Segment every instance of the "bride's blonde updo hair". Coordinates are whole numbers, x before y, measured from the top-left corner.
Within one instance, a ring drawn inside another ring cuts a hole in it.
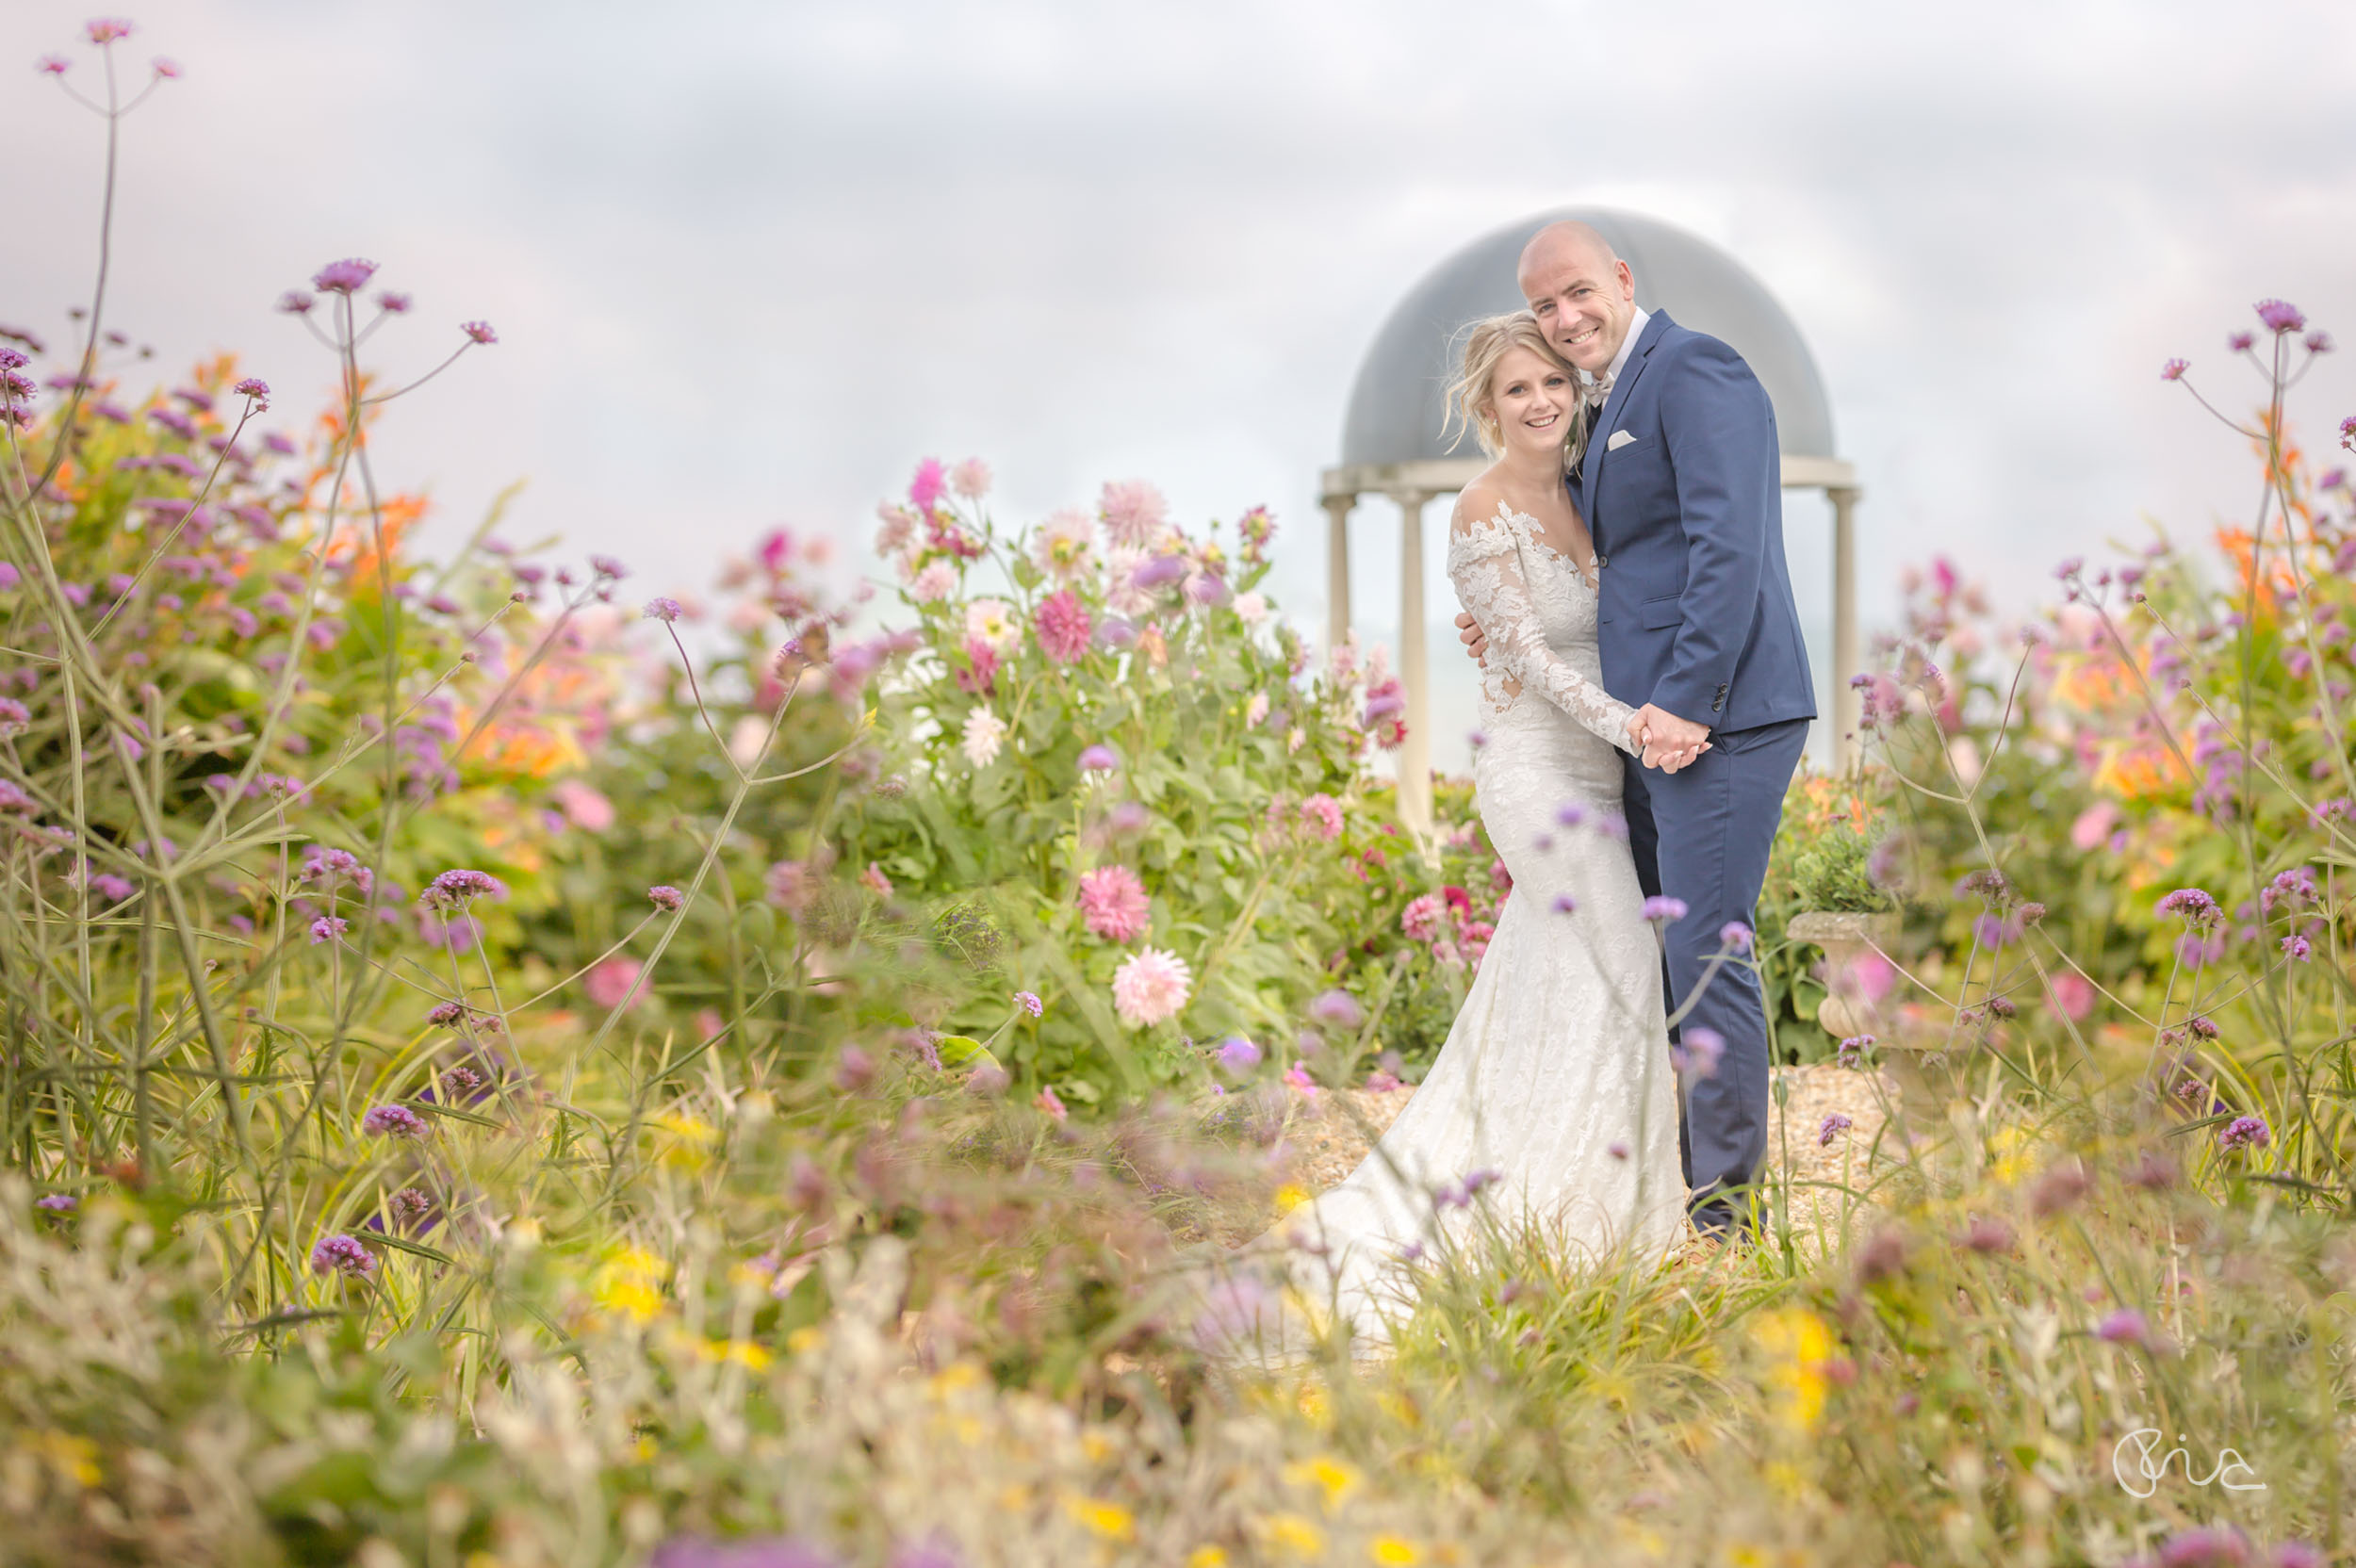
[[[1465,328],[1458,375],[1447,391],[1448,416],[1442,438],[1452,442],[1455,433],[1470,427],[1484,453],[1495,458],[1504,450],[1502,435],[1495,412],[1490,384],[1500,361],[1512,349],[1526,349],[1564,372],[1576,391],[1582,384],[1579,374],[1547,338],[1533,314],[1527,309],[1475,320]],[[1577,464],[1584,442],[1583,405],[1575,402],[1564,438],[1562,462],[1566,472]]]

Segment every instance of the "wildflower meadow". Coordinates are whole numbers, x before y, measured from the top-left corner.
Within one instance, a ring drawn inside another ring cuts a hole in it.
[[[1755,943],[1788,1085],[1841,1074],[1856,1103],[1800,1130],[1835,1166],[1778,1153],[1758,1192],[1762,1244],[1613,1274],[1572,1267],[1544,1233],[1490,1224],[1430,1259],[1388,1355],[1253,1364],[1197,1268],[1300,1201],[1302,1148],[1429,1065],[1512,889],[1460,782],[1441,780],[1433,839],[1406,834],[1375,757],[1400,743],[1403,700],[1380,647],[1316,647],[1270,597],[1268,509],[1195,524],[1134,478],[1039,519],[997,515],[985,463],[924,461],[875,517],[876,581],[837,594],[826,538],[747,538],[707,583],[513,544],[498,508],[441,554],[418,547],[417,456],[376,437],[378,411],[501,351],[497,325],[405,291],[398,256],[254,281],[256,305],[299,317],[340,390],[324,409],[272,394],[312,371],[218,359],[162,376],[111,318],[104,264],[67,334],[0,325],[0,1549],[11,1561],[954,1568],[992,1564],[2317,1564],[2356,1560],[2356,1136],[2355,698],[2356,422],[2299,408],[2298,382],[2331,339],[2283,302],[2262,302],[2212,357],[2171,362],[2185,434],[2248,448],[2249,511],[2198,543],[2154,532],[2058,568],[2042,610],[2007,624],[1945,563],[1928,564],[1860,693],[1866,760],[1795,782]],[[136,27],[106,20],[37,69],[59,93],[20,113],[97,111],[111,192],[173,64],[135,65]],[[1839,948],[1786,932],[1807,911],[1871,916],[1877,937]]]

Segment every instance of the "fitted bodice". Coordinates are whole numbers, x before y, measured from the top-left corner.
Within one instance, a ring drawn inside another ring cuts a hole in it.
[[[1491,721],[1550,706],[1615,745],[1628,710],[1602,692],[1597,594],[1571,557],[1547,543],[1537,519],[1500,501],[1493,517],[1464,520],[1451,532],[1448,569],[1461,601],[1487,635],[1494,651],[1482,669],[1482,718]]]

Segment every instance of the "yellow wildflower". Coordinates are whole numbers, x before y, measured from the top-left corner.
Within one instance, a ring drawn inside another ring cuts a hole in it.
[[[1082,1497],[1070,1497],[1065,1500],[1065,1510],[1078,1523],[1104,1539],[1114,1541],[1127,1541],[1135,1536],[1135,1519],[1129,1510],[1116,1503]]]
[[[1767,1313],[1753,1321],[1752,1339],[1771,1358],[1765,1380],[1774,1396],[1773,1414],[1779,1422],[1800,1432],[1811,1429],[1821,1415],[1828,1386],[1823,1369],[1832,1353],[1834,1341],[1824,1322],[1804,1307],[1791,1306]]]
[[[1328,1457],[1288,1464],[1283,1473],[1286,1481],[1296,1486],[1316,1485],[1323,1494],[1325,1510],[1330,1514],[1336,1510],[1346,1496],[1359,1485],[1362,1478],[1351,1466]]]
[[[53,1430],[41,1433],[33,1445],[43,1452],[56,1475],[82,1488],[97,1487],[104,1478],[97,1462],[97,1447],[90,1439]]]
[[[1421,1555],[1413,1544],[1398,1536],[1377,1536],[1370,1544],[1369,1550],[1370,1560],[1383,1568],[1410,1568],[1421,1560]]]
[[[661,1155],[665,1163],[695,1169],[708,1162],[719,1139],[718,1132],[709,1123],[698,1118],[675,1110],[660,1114],[653,1118],[654,1126],[668,1135],[671,1141]]]
[[[774,1360],[772,1354],[765,1347],[746,1341],[706,1340],[698,1344],[697,1352],[700,1359],[715,1363],[735,1363],[756,1372],[766,1369]]]
[[[1279,1216],[1287,1214],[1308,1200],[1309,1195],[1304,1188],[1296,1184],[1287,1183],[1279,1187],[1274,1198],[1276,1211]]]
[[[2029,1168],[2034,1152],[2023,1130],[2018,1124],[2002,1127],[1989,1141],[1991,1154],[1995,1156],[1988,1168],[1988,1174],[1996,1182],[2008,1185],[2017,1182]]]
[[[1291,1513],[1277,1513],[1261,1520],[1256,1527],[1264,1543],[1272,1549],[1308,1560],[1323,1556],[1326,1544],[1324,1532],[1318,1525],[1303,1516]]]
[[[1195,1549],[1186,1559],[1186,1568],[1228,1568],[1229,1559],[1227,1554],[1220,1546],[1206,1544]]]
[[[592,1292],[597,1304],[607,1313],[643,1326],[661,1313],[664,1304],[662,1287],[670,1270],[665,1261],[644,1250],[632,1247],[621,1250],[603,1263],[592,1278]]]
[[[984,1381],[984,1371],[974,1363],[968,1361],[957,1361],[943,1367],[931,1378],[931,1387],[936,1396],[946,1396],[975,1386]]]
[[[1767,1560],[1766,1555],[1758,1546],[1742,1542],[1729,1547],[1727,1553],[1728,1568],[1765,1568]]]

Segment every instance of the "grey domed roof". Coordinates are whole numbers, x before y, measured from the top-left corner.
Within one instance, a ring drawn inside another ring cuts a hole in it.
[[[1835,457],[1831,414],[1816,367],[1795,324],[1763,286],[1733,257],[1707,241],[1656,219],[1612,209],[1570,207],[1546,213],[1495,231],[1456,252],[1415,285],[1385,321],[1361,364],[1345,416],[1342,464],[1377,466],[1472,455],[1479,448],[1467,433],[1449,447],[1441,436],[1452,336],[1466,321],[1525,306],[1515,277],[1519,254],[1530,237],[1548,223],[1569,218],[1587,222],[1603,234],[1633,273],[1638,304],[1650,311],[1665,307],[1680,325],[1719,337],[1740,351],[1767,388],[1775,410],[1781,450],[1788,457]]]

